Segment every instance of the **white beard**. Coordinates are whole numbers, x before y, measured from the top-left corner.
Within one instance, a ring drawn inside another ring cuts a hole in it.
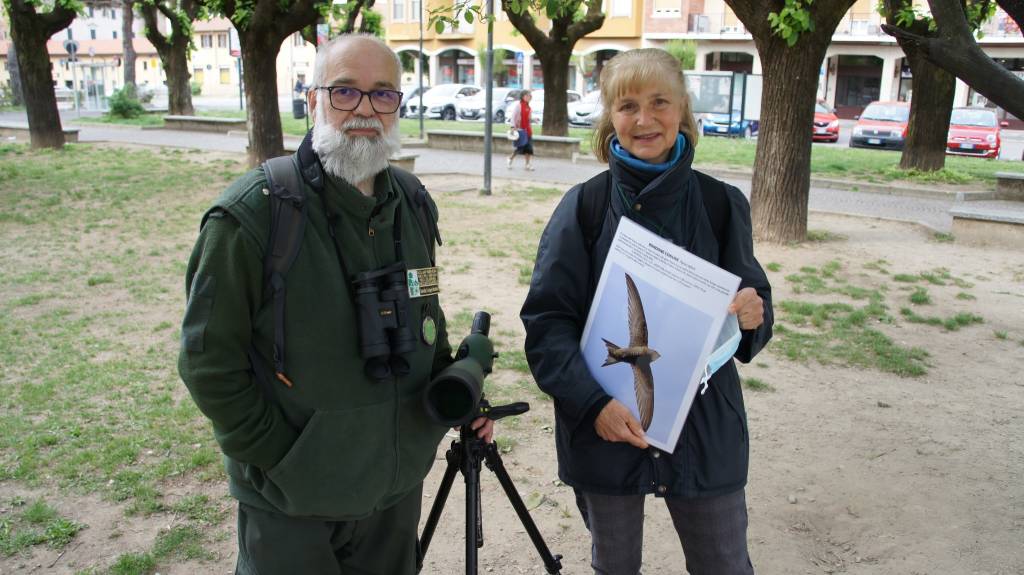
[[[316,119],[313,129],[312,147],[317,154],[326,172],[342,179],[354,186],[375,176],[389,166],[389,158],[400,150],[400,128],[396,121],[390,130],[385,131],[383,124],[379,119],[352,117],[337,130],[327,119],[323,106],[317,106]],[[358,136],[347,136],[346,129],[376,128],[380,134],[374,137]]]

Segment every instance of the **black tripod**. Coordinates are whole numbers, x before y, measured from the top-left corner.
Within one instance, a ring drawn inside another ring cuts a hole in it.
[[[559,574],[561,567],[561,555],[552,555],[530,515],[505,468],[495,443],[487,444],[477,437],[468,423],[459,427],[460,439],[452,443],[445,455],[448,465],[419,542],[420,550],[417,566],[417,572],[421,571],[426,553],[457,472],[461,472],[465,479],[466,489],[466,575],[477,575],[477,550],[484,545],[480,496],[480,478],[481,462],[485,461],[487,466],[497,477],[502,487],[545,565],[548,574]],[[528,403],[518,403],[491,408],[481,399],[482,412],[491,419],[496,420],[506,416],[524,413],[529,409]]]

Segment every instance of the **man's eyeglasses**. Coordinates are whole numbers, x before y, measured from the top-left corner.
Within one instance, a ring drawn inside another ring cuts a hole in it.
[[[352,111],[359,107],[364,96],[368,97],[372,108],[378,114],[390,114],[397,111],[401,103],[403,92],[385,89],[365,91],[356,88],[341,86],[318,87],[319,90],[326,90],[329,95],[329,100],[332,108],[341,111]]]

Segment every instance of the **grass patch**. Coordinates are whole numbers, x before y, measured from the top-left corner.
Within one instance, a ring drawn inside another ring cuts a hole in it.
[[[204,547],[206,537],[202,530],[190,523],[160,530],[151,550],[143,553],[127,553],[119,556],[108,572],[114,575],[147,575],[156,571],[160,565],[169,565],[190,560],[203,560],[207,561],[215,559],[216,555]]]
[[[769,384],[757,378],[748,377],[742,379],[743,386],[747,389],[757,392],[766,392],[775,391],[775,388]]]
[[[60,516],[56,510],[40,499],[25,506],[25,501],[17,500],[11,502],[12,512],[0,513],[0,555],[9,556],[24,552],[36,545],[45,544],[55,549],[61,549],[68,545],[85,526]],[[14,509],[20,509],[16,514]]]
[[[935,242],[942,243],[952,243],[956,238],[950,233],[939,232],[935,232],[932,237]]]
[[[840,234],[836,234],[826,230],[809,230],[807,232],[807,240],[811,242],[819,243],[839,241],[845,240],[847,238]]]
[[[968,300],[966,301],[976,300],[975,296],[969,293],[965,292],[959,292],[955,297],[959,300]]]
[[[779,272],[782,268],[781,264],[780,264],[776,262],[769,262],[765,267],[768,271],[775,272]]]
[[[165,510],[164,491],[169,479],[175,482],[222,478],[219,456],[206,422],[183,389],[174,365],[178,344],[173,328],[180,320],[184,266],[196,234],[196,225],[205,208],[242,169],[240,164],[180,150],[139,150],[70,145],[59,151],[0,145],[0,212],[21,214],[24,219],[0,227],[0,318],[0,358],[5,368],[0,380],[5,391],[0,400],[0,480],[67,493],[96,493],[104,499],[122,503],[129,514],[147,515]],[[67,257],[68,247],[88,242],[88,257]],[[46,300],[46,307],[26,313],[11,312]],[[29,261],[20,256],[26,253],[37,254]]]
[[[995,339],[1004,340],[1008,339],[1008,334],[1006,331],[996,330],[994,332]]]
[[[916,305],[924,305],[931,304],[932,300],[926,288],[916,287],[909,297],[910,302]]]
[[[832,260],[819,267],[803,266],[799,273],[786,276],[794,292],[832,297],[833,301],[782,300],[775,303],[776,315],[775,338],[771,349],[794,361],[816,361],[825,365],[836,364],[870,368],[905,376],[918,376],[926,373],[928,352],[919,348],[901,346],[873,326],[894,322],[885,305],[883,290],[852,285],[845,276],[840,262]],[[881,269],[884,263],[874,262],[876,268]]]
[[[908,322],[936,326],[942,326],[948,331],[956,331],[963,327],[984,322],[983,317],[967,312],[962,312],[946,318],[934,316],[921,316],[909,308],[903,307],[900,311],[901,314]]]

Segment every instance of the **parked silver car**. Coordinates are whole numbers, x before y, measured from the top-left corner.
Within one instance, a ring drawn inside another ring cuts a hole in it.
[[[532,90],[532,98],[530,103],[531,113],[531,123],[541,123],[543,119],[544,105],[544,89]],[[567,90],[567,106],[582,99],[581,94],[574,90]]]
[[[486,113],[486,90],[482,88],[477,94],[459,101],[456,107],[459,120],[483,120]],[[501,123],[505,121],[507,107],[517,100],[520,90],[506,87],[495,87],[492,91],[492,118],[494,123]]]
[[[585,95],[580,101],[568,104],[568,109],[569,115],[568,120],[571,125],[579,127],[593,127],[602,110],[602,105],[600,91],[596,90]]]

